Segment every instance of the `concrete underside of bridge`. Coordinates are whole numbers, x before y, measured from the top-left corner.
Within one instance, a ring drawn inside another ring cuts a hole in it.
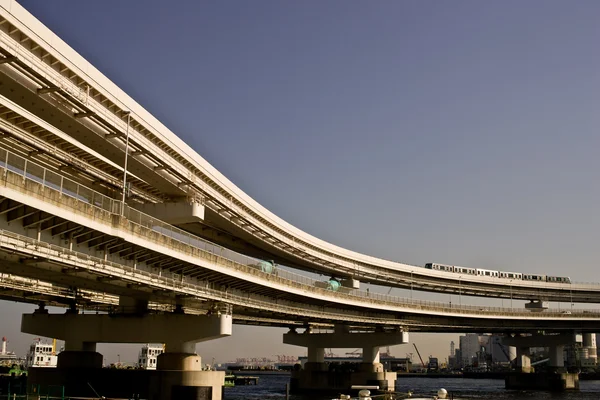
[[[149,400],[189,400],[201,398],[209,400],[221,400],[225,372],[202,370],[201,359],[195,352],[195,343],[202,341],[211,340],[231,335],[232,320],[230,315],[195,316],[182,314],[140,314],[102,315],[69,313],[63,314],[49,314],[42,309],[32,314],[24,314],[22,318],[22,332],[65,340],[65,350],[59,354],[57,369],[36,368],[31,371],[28,384],[44,387],[64,386],[66,395],[72,397],[105,397],[128,398],[133,394]],[[156,371],[138,370],[114,370],[102,368],[103,356],[96,351],[96,343],[166,343],[165,353],[158,356]]]

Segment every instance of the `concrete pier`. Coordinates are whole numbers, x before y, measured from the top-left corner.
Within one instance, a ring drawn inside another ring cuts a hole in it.
[[[564,366],[564,345],[574,343],[574,334],[561,334],[559,335],[539,335],[506,337],[502,339],[503,344],[517,347],[517,363],[516,370],[512,373],[508,374],[505,379],[505,387],[508,389],[519,390],[543,390],[554,391],[575,390],[579,389],[579,373],[568,373]],[[547,368],[544,372],[534,372],[531,366],[531,360],[529,354],[530,347],[547,347],[549,350],[549,360]]]
[[[290,382],[290,388],[293,393],[323,392],[327,391],[332,392],[349,391],[352,385],[361,385],[378,386],[382,391],[395,390],[396,372],[386,372],[380,362],[379,348],[384,346],[408,343],[408,333],[403,331],[389,332],[364,332],[356,333],[350,332],[344,325],[336,326],[333,333],[312,333],[310,328],[300,335],[294,329],[284,335],[284,343],[308,347],[308,360],[303,366],[292,371]],[[343,366],[329,365],[324,362],[325,348],[351,348],[354,347],[362,347],[363,351],[362,362],[352,370]]]
[[[232,335],[232,315],[225,314],[206,316],[196,316],[177,313],[152,314],[84,315],[70,312],[65,314],[36,313],[23,315],[21,331],[27,333],[65,340],[65,351],[58,354],[58,368],[39,368],[31,370],[28,384],[38,385],[42,388],[53,386],[65,386],[65,395],[72,397],[105,397],[130,398],[132,394],[148,400],[223,400],[222,391],[225,375],[223,371],[203,371],[200,357],[195,352],[195,343]],[[102,368],[102,355],[96,351],[96,343],[166,343],[166,351],[157,358],[157,370],[122,370]]]
[[[538,373],[525,373],[515,372],[506,375],[505,380],[505,388],[513,390],[543,390],[559,392],[569,390],[579,390],[579,375],[576,373],[554,373],[550,372]]]

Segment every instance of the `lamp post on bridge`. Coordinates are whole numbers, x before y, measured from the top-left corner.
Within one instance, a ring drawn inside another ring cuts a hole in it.
[[[570,283],[570,294],[571,306],[571,310],[573,310],[573,306],[574,306],[573,302],[572,287],[572,283]]]
[[[131,111],[126,111],[125,113],[127,116],[126,139],[125,155],[124,164],[123,184],[122,191],[122,202],[121,215],[124,215],[126,195],[127,173],[128,158],[129,144],[129,130],[131,114]]]
[[[510,305],[511,309],[513,308],[512,299],[512,278],[510,281]]]

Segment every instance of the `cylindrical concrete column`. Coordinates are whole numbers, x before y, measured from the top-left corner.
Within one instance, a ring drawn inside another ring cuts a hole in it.
[[[78,351],[95,352],[96,350],[96,343],[94,342],[87,342],[71,340],[67,340],[66,342],[65,340],[65,351]]]
[[[168,341],[165,344],[165,352],[176,353],[186,353],[195,354],[196,350],[196,342]]]
[[[96,342],[86,342],[70,340],[65,341],[65,350],[58,354],[57,367],[62,368],[102,368],[103,361],[103,357],[100,353],[96,352]]]
[[[509,362],[513,362],[517,357],[517,348],[514,346],[508,346]]]
[[[380,361],[380,349],[377,345],[376,347],[363,347],[363,363],[369,363],[373,364],[381,362]]]
[[[531,373],[531,360],[528,347],[517,347],[517,370],[524,373]]]
[[[308,346],[308,362],[317,362],[322,363],[324,362],[325,354],[325,349],[312,346]]]
[[[583,347],[588,349],[588,358],[590,359],[591,363],[596,364],[597,362],[597,353],[596,338],[596,334],[594,333],[584,333],[583,336]]]
[[[70,351],[66,350],[59,353],[57,359],[57,368],[74,368],[78,369],[87,368],[102,368],[103,360],[102,354],[92,351]]]
[[[367,347],[363,347],[363,359],[360,368],[361,371],[368,372],[383,372],[383,366],[380,362],[380,350],[379,346],[372,347],[371,346]]]
[[[167,352],[160,354],[157,358],[157,370],[184,371],[202,371],[201,357],[196,354],[190,353]]]
[[[556,345],[554,346],[550,346],[549,349],[549,366],[552,367],[559,368],[563,368],[564,366],[564,345]]]
[[[202,358],[195,353],[196,342],[167,341],[165,344],[165,352],[161,354],[157,357],[157,370],[190,371],[198,371],[202,370],[201,359]]]

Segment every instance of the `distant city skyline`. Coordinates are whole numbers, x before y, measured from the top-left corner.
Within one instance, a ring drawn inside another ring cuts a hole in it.
[[[572,281],[598,281],[595,264],[600,217],[597,208],[600,134],[600,54],[597,50],[599,3],[594,1],[418,2],[350,2],[340,1],[182,2],[175,7],[162,1],[132,2],[24,1],[20,3],[254,199],[286,221],[322,239],[350,249],[383,258],[420,265],[433,261],[465,266],[571,276]],[[305,353],[305,349],[281,344],[284,329],[234,326],[234,337],[201,344],[197,348],[204,361]],[[13,350],[21,354],[33,337],[19,333],[20,313],[33,311],[34,306],[2,301],[0,305],[0,336],[9,336]],[[442,360],[448,357],[451,339],[458,343],[458,334],[410,334],[424,356],[431,354]],[[101,344],[98,348],[109,361],[136,357],[140,346]],[[422,293],[420,298],[453,301],[451,296]],[[400,356],[411,352],[411,344],[391,347]],[[493,302],[463,298],[471,304]]]

